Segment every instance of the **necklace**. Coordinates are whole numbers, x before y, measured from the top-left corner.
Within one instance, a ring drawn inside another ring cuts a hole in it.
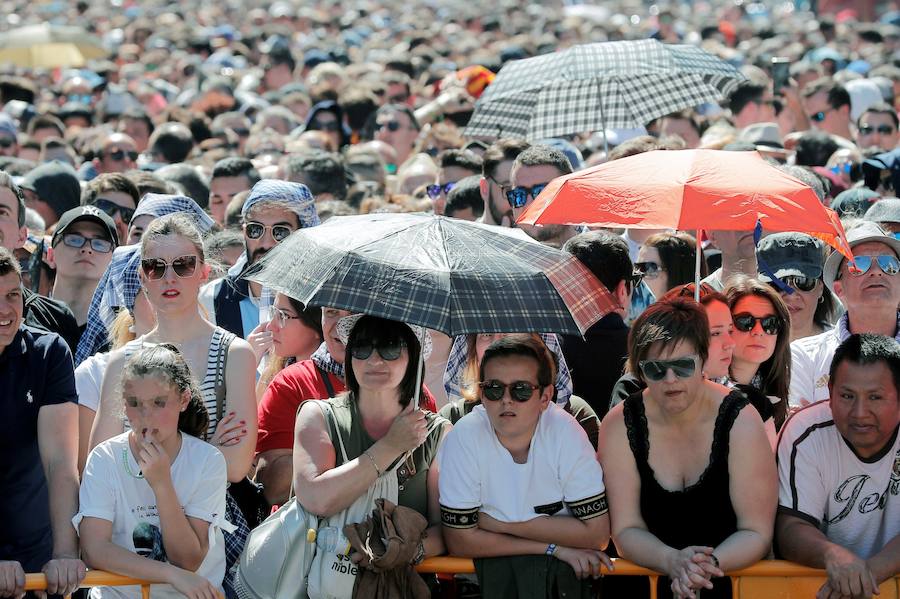
[[[122,449],[123,460],[124,466],[127,473],[131,476],[138,479],[143,479],[144,476],[140,470],[137,475],[133,473],[130,467],[129,461],[128,448],[126,447]]]

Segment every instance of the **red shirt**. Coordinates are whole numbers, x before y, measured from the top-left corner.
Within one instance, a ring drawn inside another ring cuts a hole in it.
[[[312,360],[306,360],[291,365],[280,371],[269,384],[258,406],[258,435],[256,453],[277,449],[292,449],[294,442],[294,428],[297,411],[302,402],[309,399],[327,399],[331,396],[319,371]],[[347,391],[344,382],[334,374],[326,373],[335,395]],[[425,387],[422,408],[431,412],[436,412],[435,399]]]

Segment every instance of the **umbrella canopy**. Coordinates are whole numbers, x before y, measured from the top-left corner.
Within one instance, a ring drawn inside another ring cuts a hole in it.
[[[421,214],[375,214],[333,218],[320,226],[295,232],[250,269],[245,277],[283,293],[307,305],[334,307],[419,325],[451,335],[484,332],[548,332],[580,334],[617,306],[615,299],[584,265],[568,254],[525,238],[516,230]]]
[[[526,224],[586,224],[590,226],[604,227],[740,230],[754,230],[758,221],[766,231],[804,231],[819,237],[849,257],[849,247],[840,221],[835,212],[824,206],[810,187],[766,161],[756,152],[737,152],[710,150],[656,150],[621,159],[554,179],[527,208],[516,222]]]
[[[641,127],[652,120],[677,111],[720,99],[728,95],[745,77],[729,64],[695,46],[663,44],[655,40],[598,43],[575,46],[563,51],[511,62],[505,65],[476,104],[475,112],[466,130],[467,136],[516,137],[533,140],[607,129]]]
[[[38,68],[48,68],[78,66],[83,66],[87,60],[104,58],[108,54],[99,39],[79,27],[44,24],[32,25],[8,31],[0,34],[0,63],[11,63],[21,67]]]

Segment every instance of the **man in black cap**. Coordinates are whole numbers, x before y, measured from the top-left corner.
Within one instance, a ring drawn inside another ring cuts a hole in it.
[[[21,183],[21,187],[25,195],[26,206],[37,211],[48,227],[56,223],[62,214],[80,204],[81,190],[77,174],[71,166],[58,162],[50,162],[40,165],[29,172]]]
[[[111,260],[113,251],[118,244],[115,222],[104,212],[95,206],[85,205],[67,211],[60,219],[51,242],[50,259],[55,264],[56,276],[52,292],[54,299],[64,302],[72,311],[76,318],[80,334],[84,330],[93,293]]]

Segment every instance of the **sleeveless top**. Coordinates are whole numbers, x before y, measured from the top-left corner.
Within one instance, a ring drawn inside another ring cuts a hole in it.
[[[438,450],[444,426],[448,420],[433,413],[426,412],[426,420],[430,430],[425,442],[413,451],[411,463],[403,464],[396,470],[399,484],[398,504],[413,509],[428,518],[428,507],[426,482],[428,470]],[[335,467],[342,465],[341,453],[338,445],[336,432],[339,427],[349,461],[355,459],[377,442],[368,435],[363,425],[357,402],[351,398],[348,392],[329,399],[334,416],[334,420],[326,413],[326,425],[335,450],[336,461]],[[385,472],[396,464],[386,465],[378,464]]]
[[[207,366],[202,380],[195,376],[205,406],[209,416],[209,422],[206,434],[206,439],[211,439],[218,423],[218,415],[217,384],[224,388],[224,369],[228,346],[235,335],[220,327],[216,327],[210,339],[210,346],[207,358]],[[125,356],[128,358],[146,345],[151,345],[143,340],[143,338],[139,338],[127,343],[124,347]]]
[[[625,401],[623,414],[629,443],[640,477],[640,502],[641,514],[648,530],[668,546],[678,549],[691,545],[715,547],[737,530],[737,520],[730,497],[728,461],[731,429],[739,413],[749,403],[746,395],[737,389],[723,398],[716,418],[708,465],[696,482],[679,491],[669,491],[659,484],[649,463],[649,431],[641,392],[631,395]],[[713,579],[715,587],[712,591],[702,590],[702,597],[731,597],[730,584],[727,578]],[[659,584],[660,597],[672,595],[667,578]]]

